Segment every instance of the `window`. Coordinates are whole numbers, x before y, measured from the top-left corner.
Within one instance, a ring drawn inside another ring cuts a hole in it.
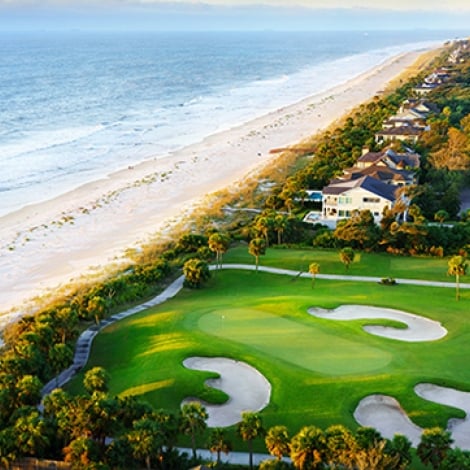
[[[341,204],[351,204],[352,202],[352,197],[346,197],[342,196],[344,197],[339,197],[338,201],[340,205]]]
[[[363,200],[364,203],[380,203],[380,198],[368,197],[364,197]]]

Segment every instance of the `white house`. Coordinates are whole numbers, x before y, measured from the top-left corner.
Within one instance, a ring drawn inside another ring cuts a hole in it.
[[[343,180],[335,180],[323,189],[323,201],[322,214],[323,218],[333,220],[350,217],[354,211],[369,210],[377,221],[381,219],[383,212],[386,207],[390,209],[394,205],[396,198],[395,193],[398,187],[383,182],[370,176],[365,175],[357,179]]]

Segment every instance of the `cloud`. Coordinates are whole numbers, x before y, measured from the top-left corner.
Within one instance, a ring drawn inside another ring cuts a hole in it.
[[[171,2],[158,0],[0,0],[0,31],[55,30],[71,30],[168,31],[261,30],[291,30],[314,31],[337,30],[409,30],[420,29],[466,31],[470,22],[470,1],[468,10],[458,10],[461,0],[438,1],[447,7],[454,6],[450,11],[416,10],[425,4],[422,0],[407,1],[397,0],[390,2],[375,0],[371,9],[369,0],[267,0],[175,0]],[[413,10],[402,10],[409,4],[413,6]],[[425,5],[431,5],[437,0],[428,0]],[[395,4],[395,9],[384,9]]]

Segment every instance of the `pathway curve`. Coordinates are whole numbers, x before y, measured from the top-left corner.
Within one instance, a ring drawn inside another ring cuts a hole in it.
[[[88,360],[93,340],[99,331],[121,319],[125,318],[162,303],[168,299],[174,297],[181,289],[183,285],[184,276],[180,276],[160,294],[149,301],[103,320],[99,326],[93,326],[83,332],[79,337],[76,344],[73,364],[45,385],[42,390],[43,396],[50,393],[54,389],[62,386],[66,383],[82,368],[83,368]],[[382,278],[374,277],[339,275],[320,274],[315,277],[320,279],[354,281],[367,282],[380,282]],[[276,268],[264,266],[259,266],[258,271],[296,277],[311,278],[311,274],[292,270]],[[397,283],[416,285],[455,288],[455,283],[404,279],[396,279]],[[223,264],[222,269],[256,270],[255,265],[241,264]],[[470,289],[470,284],[460,284],[460,289]],[[211,266],[210,269],[215,270],[216,266]]]
[[[317,274],[316,279],[336,280],[370,282],[374,283],[381,282],[382,277],[373,277],[363,276],[347,275]],[[413,285],[435,287],[455,288],[455,283],[453,282],[430,281],[413,279],[404,279],[398,278],[394,280],[399,284]],[[312,278],[312,275],[307,272],[263,266],[259,266],[258,271],[277,274],[281,274],[306,278]],[[223,264],[221,268],[226,269],[257,270],[254,265],[242,264]],[[460,284],[460,289],[470,289],[470,283],[464,283]]]

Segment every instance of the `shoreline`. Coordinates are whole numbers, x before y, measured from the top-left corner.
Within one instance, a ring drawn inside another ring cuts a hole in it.
[[[254,174],[276,157],[269,153],[272,148],[286,147],[300,142],[329,127],[357,106],[383,91],[387,84],[412,66],[418,58],[430,51],[422,49],[400,54],[338,86],[229,130],[212,135],[197,143],[174,152],[168,157],[150,159],[131,168],[113,173],[106,178],[88,183],[53,199],[23,208],[0,218],[0,258],[1,262],[0,277],[0,329],[2,321],[1,313],[20,306],[37,296],[51,292],[84,276],[97,275],[114,262],[125,259],[125,249],[139,247],[160,233],[169,233],[183,217],[191,214],[204,200],[207,195],[234,185],[243,178]]]

